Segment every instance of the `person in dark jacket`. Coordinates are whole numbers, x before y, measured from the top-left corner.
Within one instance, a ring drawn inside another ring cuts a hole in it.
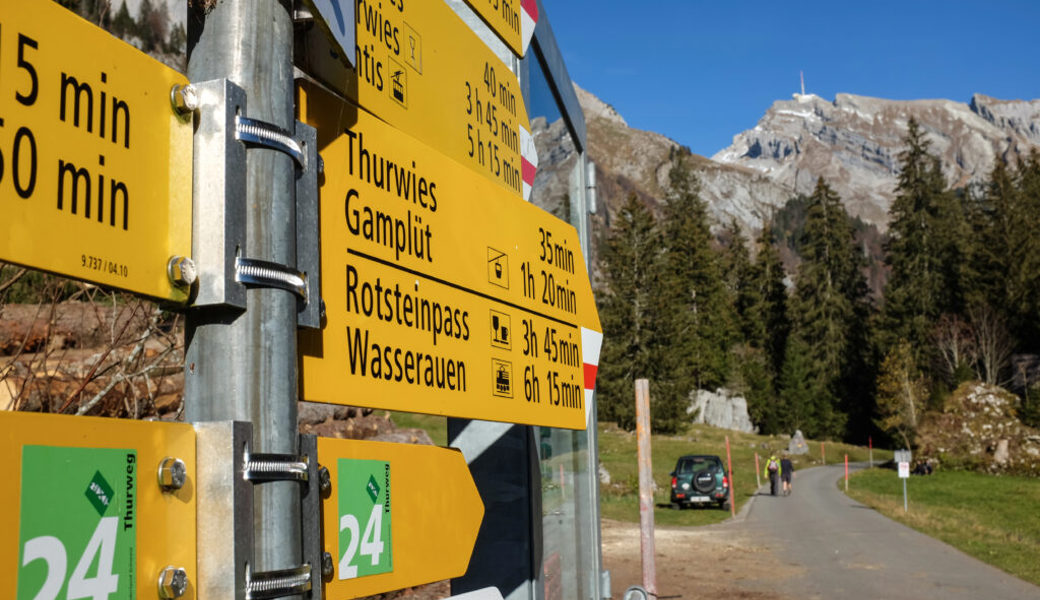
[[[783,495],[790,495],[792,487],[792,480],[794,472],[793,464],[788,455],[784,453],[780,461],[781,477],[783,488]]]

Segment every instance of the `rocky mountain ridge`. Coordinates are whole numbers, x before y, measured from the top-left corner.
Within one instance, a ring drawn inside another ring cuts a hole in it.
[[[898,162],[909,117],[916,118],[940,161],[949,185],[962,186],[986,179],[997,155],[1013,161],[1040,146],[1040,101],[1000,100],[977,93],[968,104],[947,100],[897,101],[839,93],[833,102],[811,94],[796,94],[793,99],[774,102],[754,128],[735,135],[733,144],[709,158],[691,154],[691,160],[701,182],[703,196],[717,225],[735,220],[749,233],[760,229],[762,223],[796,194],[809,194],[821,175],[840,193],[850,213],[884,231],[898,173]],[[683,150],[679,143],[661,134],[632,128],[612,106],[576,85],[577,96],[586,118],[589,157],[597,166],[600,219],[603,225],[631,192],[656,209],[666,191],[671,154]],[[537,118],[532,124],[540,161],[534,201],[559,214],[576,158],[574,148],[562,121],[551,123]]]
[[[999,100],[977,93],[968,104],[947,100],[898,101],[839,93],[833,102],[812,94],[795,94],[792,100],[776,101],[754,128],[736,135],[732,145],[713,155],[713,160],[724,164],[744,166],[799,194],[809,194],[821,175],[840,193],[850,213],[885,230],[888,210],[893,198],[908,119],[916,119],[930,144],[930,151],[939,157],[948,186],[961,187],[987,179],[997,156],[1013,161],[1040,145],[1040,101]]]

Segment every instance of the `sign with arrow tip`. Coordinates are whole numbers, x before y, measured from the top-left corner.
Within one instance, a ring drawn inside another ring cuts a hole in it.
[[[461,451],[439,447],[379,442],[318,438],[319,462],[330,470],[331,494],[324,499],[322,521],[325,550],[334,557],[334,574],[325,582],[325,597],[350,599],[461,576],[466,571],[484,512],[484,507]]]

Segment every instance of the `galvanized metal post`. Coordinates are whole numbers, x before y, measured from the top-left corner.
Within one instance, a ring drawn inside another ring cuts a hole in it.
[[[235,420],[253,423],[252,452],[297,454],[296,298],[290,291],[255,287],[246,292],[246,310],[211,308],[190,311],[187,321],[185,399],[185,418],[191,422]],[[283,0],[223,0],[216,2],[190,1],[188,21],[189,53],[188,77],[194,82],[226,78],[245,89],[247,96],[247,117],[261,120],[292,132],[294,128],[291,1]],[[246,154],[246,242],[239,255],[295,267],[294,161],[287,155],[271,149],[252,148]],[[299,484],[292,482],[275,482],[256,487],[254,506],[254,572],[287,569],[301,564]]]
[[[643,587],[650,595],[657,596],[655,556],[653,478],[652,473],[649,392],[649,384],[647,379],[636,379],[635,384],[637,447],[639,483],[641,538],[642,572]]]

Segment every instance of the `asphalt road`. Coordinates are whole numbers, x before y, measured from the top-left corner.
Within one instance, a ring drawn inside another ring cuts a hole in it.
[[[811,468],[797,473],[791,497],[771,497],[766,484],[733,525],[770,548],[785,567],[770,588],[786,597],[854,600],[861,599],[940,599],[944,600],[1007,599],[1040,599],[1040,588],[983,563],[945,544],[906,527],[847,497],[836,485],[843,475],[843,465]]]

